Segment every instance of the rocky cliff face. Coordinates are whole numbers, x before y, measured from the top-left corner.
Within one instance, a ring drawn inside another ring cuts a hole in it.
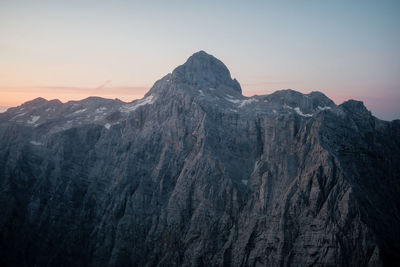
[[[314,92],[306,95],[290,90],[282,90],[269,95],[244,97],[238,82],[231,78],[229,71],[221,61],[201,51],[189,58],[187,62],[157,82],[144,98],[130,103],[96,98],[65,103],[36,99],[0,115],[0,264],[11,266],[312,266],[391,266],[400,260],[400,121],[385,122],[374,118],[361,102],[349,101],[337,106],[322,93]]]

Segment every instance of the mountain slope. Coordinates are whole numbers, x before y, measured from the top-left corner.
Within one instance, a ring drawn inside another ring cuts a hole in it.
[[[232,78],[224,63],[201,50],[189,58],[187,62],[157,82],[143,99],[127,103],[116,100],[93,98],[65,103],[36,99],[0,115],[0,230],[0,260],[3,265],[18,266],[259,266],[279,265],[368,266],[390,265],[399,261],[400,227],[399,209],[400,205],[400,121],[386,122],[374,118],[361,102],[349,101],[337,106],[322,93],[316,92],[305,95],[292,90],[283,90],[265,96],[244,97],[238,82]]]

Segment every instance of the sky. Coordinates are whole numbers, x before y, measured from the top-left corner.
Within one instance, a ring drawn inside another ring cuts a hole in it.
[[[305,93],[320,91],[339,104],[348,99],[362,100],[377,118],[388,120],[400,119],[400,12],[400,1],[341,0],[245,1],[193,1],[189,0],[183,1],[93,1],[37,1],[0,0],[0,107],[15,106],[39,96],[48,99],[58,98],[62,101],[82,99],[92,95],[129,101],[142,97],[154,82],[185,62],[190,55],[200,50],[204,50],[222,60],[241,84],[244,95],[268,94],[280,89],[292,89]]]

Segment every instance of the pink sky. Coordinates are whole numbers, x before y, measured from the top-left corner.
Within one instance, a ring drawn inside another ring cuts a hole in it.
[[[292,89],[305,93],[319,90],[339,104],[350,98],[360,100],[379,118],[390,120],[400,117],[400,38],[400,1],[363,1],[363,5],[356,1],[308,1],[304,4],[300,1],[255,1],[250,3],[245,1],[184,1],[94,1],[77,1],[0,1],[0,106],[15,106],[39,96],[47,99],[78,100],[92,95],[109,98],[118,98],[125,101],[141,98],[152,84],[181,64],[193,53],[203,50],[222,60],[241,84],[245,95],[268,94],[280,89]]]
[[[0,107],[8,107],[17,106],[25,102],[41,96],[49,100],[54,99],[58,99],[64,102],[71,100],[80,100],[92,96],[98,96],[113,99],[117,98],[128,103],[133,100],[142,98],[146,92],[150,89],[150,86],[112,86],[112,81],[108,80],[98,86],[92,88],[76,87],[47,86],[27,87],[10,87],[0,86]],[[327,94],[336,104],[340,104],[349,99],[355,99],[363,101],[366,106],[376,115],[384,114],[387,109],[395,110],[399,108],[400,99],[398,95],[377,97],[365,96],[361,97],[356,95],[345,94],[331,95]],[[282,86],[282,82],[269,82],[259,83],[255,82],[242,85],[243,89],[243,95],[247,96],[267,94],[271,93],[278,89]],[[250,89],[258,86],[267,87],[274,87],[269,90],[255,89]],[[298,90],[305,94],[311,91]]]

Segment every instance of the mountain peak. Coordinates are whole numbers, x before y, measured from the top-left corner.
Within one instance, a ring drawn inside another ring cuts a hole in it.
[[[350,99],[339,105],[351,114],[354,115],[361,117],[367,117],[371,116],[371,112],[367,110],[367,109],[362,101],[358,101],[356,100]]]
[[[21,105],[25,107],[30,107],[42,105],[48,102],[49,101],[41,97],[37,97],[39,98],[36,98],[32,100],[26,102]]]
[[[191,57],[191,58],[194,57],[210,57],[216,59],[215,57],[210,54],[209,54],[203,50],[201,50],[199,51],[194,53]]]
[[[228,69],[223,62],[211,55],[202,50],[191,55],[188,59],[184,64],[178,67],[174,70],[172,74],[176,79],[176,81],[193,85],[203,88],[209,87],[216,88],[223,86],[225,87],[229,87],[241,93],[241,88],[239,84],[236,79],[232,79],[231,75]]]

